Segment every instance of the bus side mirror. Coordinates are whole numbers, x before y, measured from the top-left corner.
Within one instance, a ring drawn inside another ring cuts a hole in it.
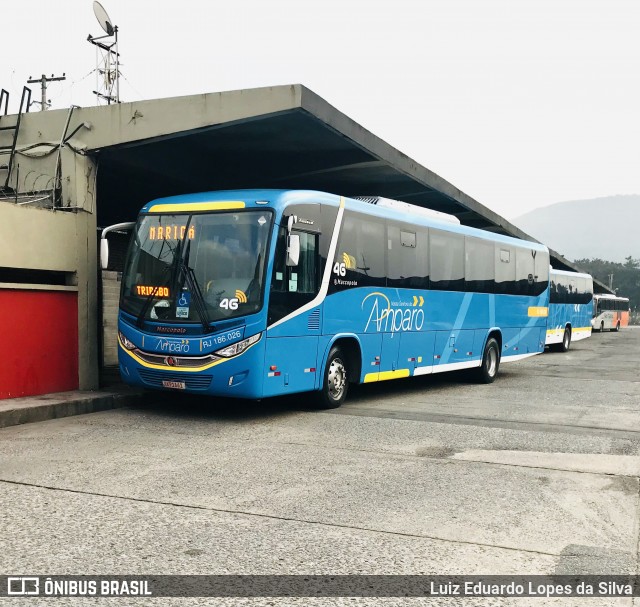
[[[100,257],[101,269],[106,270],[108,266],[109,256],[109,246],[107,238],[101,238],[100,243]]]
[[[101,269],[105,270],[108,266],[109,256],[109,248],[107,238],[108,233],[115,230],[130,230],[135,226],[135,222],[125,222],[112,225],[107,227],[102,230],[100,244],[100,261]]]
[[[299,262],[300,252],[300,236],[296,234],[290,234],[288,237],[287,254],[286,265],[290,267],[298,266]]]

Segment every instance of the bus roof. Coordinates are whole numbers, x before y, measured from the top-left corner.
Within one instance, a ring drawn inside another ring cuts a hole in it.
[[[619,300],[623,300],[627,301],[630,299],[627,297],[619,296],[611,294],[594,294],[594,298],[610,299]]]
[[[344,197],[346,209],[357,211],[370,215],[388,219],[402,220],[408,223],[429,227],[430,226],[452,232],[516,246],[524,246],[530,249],[548,252],[548,248],[540,243],[523,240],[452,222],[449,216],[439,217],[437,212],[409,214],[397,208],[373,204],[352,198],[314,190],[252,189],[240,189],[203,192],[172,196],[153,200],[144,205],[139,213],[147,213],[152,206],[168,204],[173,205],[231,200],[247,199],[255,202],[260,201],[265,203],[265,207],[278,209],[290,203],[317,202],[338,207]]]
[[[558,275],[576,278],[579,277],[592,279],[593,278],[590,274],[586,273],[572,272],[574,271],[559,270],[552,267],[550,270],[550,275]]]

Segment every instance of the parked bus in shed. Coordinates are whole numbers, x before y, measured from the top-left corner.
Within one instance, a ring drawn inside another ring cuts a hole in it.
[[[543,352],[549,300],[549,254],[546,246],[463,226],[453,217],[400,202],[377,198],[357,200],[314,191],[250,190],[203,193],[154,200],[143,207],[134,228],[122,281],[119,317],[119,365],[124,382],[141,387],[254,399],[308,391],[315,392],[317,407],[334,408],[344,401],[350,383],[366,383],[469,368],[481,383],[494,381],[499,365]],[[103,268],[109,252],[103,243]]]
[[[552,349],[564,352],[568,351],[572,342],[591,337],[591,318],[593,310],[593,278],[587,274],[552,269],[550,271],[550,299],[549,312],[546,336],[546,344]]]
[[[594,330],[602,332],[606,329],[618,332],[620,328],[628,326],[629,322],[629,299],[625,297],[620,297],[608,294],[595,294],[593,302],[591,326]]]

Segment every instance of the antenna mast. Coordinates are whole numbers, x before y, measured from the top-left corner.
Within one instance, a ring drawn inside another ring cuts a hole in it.
[[[113,25],[106,11],[99,2],[95,0],[93,4],[94,13],[103,30],[107,32],[105,36],[94,37],[89,35],[87,39],[90,43],[96,46],[97,74],[97,90],[93,91],[96,95],[98,104],[105,101],[107,104],[120,103],[119,92],[119,76],[118,27]],[[113,40],[98,42],[107,38]]]

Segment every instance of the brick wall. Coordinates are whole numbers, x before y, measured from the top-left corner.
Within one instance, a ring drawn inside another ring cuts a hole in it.
[[[121,273],[114,271],[102,271],[103,303],[103,314],[102,318],[103,332],[103,366],[114,366],[118,364],[117,355],[117,328],[118,306],[121,282]]]

